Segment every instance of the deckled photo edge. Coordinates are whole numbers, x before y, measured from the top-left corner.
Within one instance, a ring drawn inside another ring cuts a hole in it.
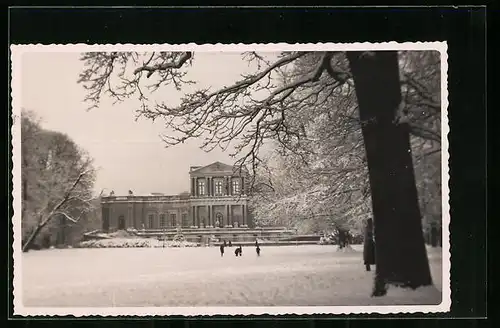
[[[12,285],[14,314],[23,310],[22,297],[22,287],[21,234],[21,210],[22,206],[21,201],[21,143],[21,111],[20,102],[22,89],[20,76],[21,68],[20,53],[13,48],[11,54],[11,85],[12,113],[11,118],[13,123],[11,128],[12,160],[12,189],[13,205],[12,203],[13,215],[11,221],[13,229],[12,243],[13,255],[13,267],[12,269],[13,275]]]
[[[129,44],[49,44],[11,44],[11,70],[12,119],[13,125],[11,129],[12,136],[13,212],[12,222],[13,226],[13,273],[14,315],[27,316],[52,316],[73,315],[78,317],[95,315],[102,316],[112,316],[181,315],[188,316],[211,315],[250,315],[269,314],[273,315],[298,314],[367,314],[430,313],[449,312],[451,304],[450,272],[451,266],[450,241],[451,234],[449,228],[450,219],[449,190],[448,109],[448,63],[447,44],[444,40],[436,42],[390,42],[372,43],[368,42],[354,43],[318,43],[296,44],[279,43],[273,44],[206,44],[198,45],[193,43],[172,45],[168,44],[139,45]],[[22,68],[21,59],[23,52],[80,52],[103,51],[181,51],[187,49],[200,52],[241,52],[250,50],[259,51],[317,51],[396,50],[435,50],[441,53],[441,71],[442,155],[442,218],[443,222],[442,237],[443,241],[442,248],[443,255],[442,271],[442,302],[437,305],[385,306],[343,306],[321,307],[243,307],[151,308],[56,308],[24,307],[22,300],[21,224],[20,215],[21,203],[20,186],[21,176],[20,155],[21,137],[20,122],[21,108],[19,102],[22,92],[21,80],[20,76]]]
[[[440,52],[441,58],[441,145],[442,184],[441,182],[442,212],[442,237],[443,244],[442,251],[442,269],[443,273],[442,278],[442,305],[447,306],[448,312],[451,307],[451,242],[450,223],[451,219],[450,214],[449,191],[449,143],[448,136],[450,129],[448,119],[448,108],[449,104],[448,95],[448,55],[446,42],[441,42]]]

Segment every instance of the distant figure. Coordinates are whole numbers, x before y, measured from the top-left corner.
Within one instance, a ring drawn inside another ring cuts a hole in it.
[[[233,242],[229,241],[229,247],[232,247],[232,243]]]
[[[257,247],[259,247],[258,241],[256,238],[255,245]]]
[[[224,253],[224,249],[225,245],[221,245],[220,248],[221,257],[223,257]]]
[[[239,250],[240,252],[239,248],[236,248],[234,252],[236,257],[238,257],[240,255]]]
[[[242,256],[242,246],[241,245],[237,248],[239,248],[239,256]]]
[[[225,248],[227,245],[227,244],[226,240],[224,240],[223,245]]]
[[[375,256],[375,244],[373,236],[373,219],[369,218],[366,225],[365,229],[364,240],[363,257],[366,271],[371,271],[371,265],[376,265]]]
[[[257,244],[256,251],[258,256],[260,256],[260,248]]]

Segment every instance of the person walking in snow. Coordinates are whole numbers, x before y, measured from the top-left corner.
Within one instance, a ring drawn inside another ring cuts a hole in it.
[[[241,245],[235,249],[235,255],[236,257],[240,256],[241,258],[242,254],[242,249]]]

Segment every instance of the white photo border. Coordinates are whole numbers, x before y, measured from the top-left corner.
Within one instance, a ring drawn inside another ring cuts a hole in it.
[[[65,316],[69,315],[78,317],[95,316],[168,316],[176,315],[189,316],[242,315],[294,315],[351,314],[388,314],[433,313],[449,312],[451,305],[451,276],[450,230],[449,180],[448,105],[448,58],[446,42],[409,42],[401,43],[395,42],[373,43],[366,42],[362,43],[319,43],[297,44],[282,43],[266,44],[206,44],[198,45],[193,43],[172,45],[168,44],[135,45],[131,44],[108,44],[104,45],[70,44],[47,44],[11,45],[11,53],[12,123],[11,131],[12,135],[13,213],[12,221],[13,227],[13,272],[14,316]],[[435,50],[441,53],[441,123],[442,222],[442,302],[437,305],[345,306],[251,307],[87,307],[82,308],[62,307],[27,307],[23,305],[21,233],[21,137],[20,118],[21,112],[20,101],[22,94],[22,83],[21,79],[22,65],[21,56],[27,52],[77,52],[104,51],[187,51],[185,50],[200,52],[238,52],[251,51],[266,52],[289,51],[371,51],[391,50],[395,51],[408,50]]]

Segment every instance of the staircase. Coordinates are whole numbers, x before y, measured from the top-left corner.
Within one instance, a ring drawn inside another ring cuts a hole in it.
[[[127,232],[131,235],[143,238],[152,238],[162,240],[173,240],[176,235],[182,235],[186,241],[197,243],[202,246],[220,246],[223,242],[246,246],[254,245],[257,239],[261,245],[277,246],[284,245],[318,244],[321,236],[313,235],[296,235],[295,230],[288,229],[285,227],[270,227],[248,228],[238,227],[236,228],[190,228],[150,229],[139,230],[133,229],[128,229]],[[87,234],[84,239],[95,239],[102,238],[101,233]]]

